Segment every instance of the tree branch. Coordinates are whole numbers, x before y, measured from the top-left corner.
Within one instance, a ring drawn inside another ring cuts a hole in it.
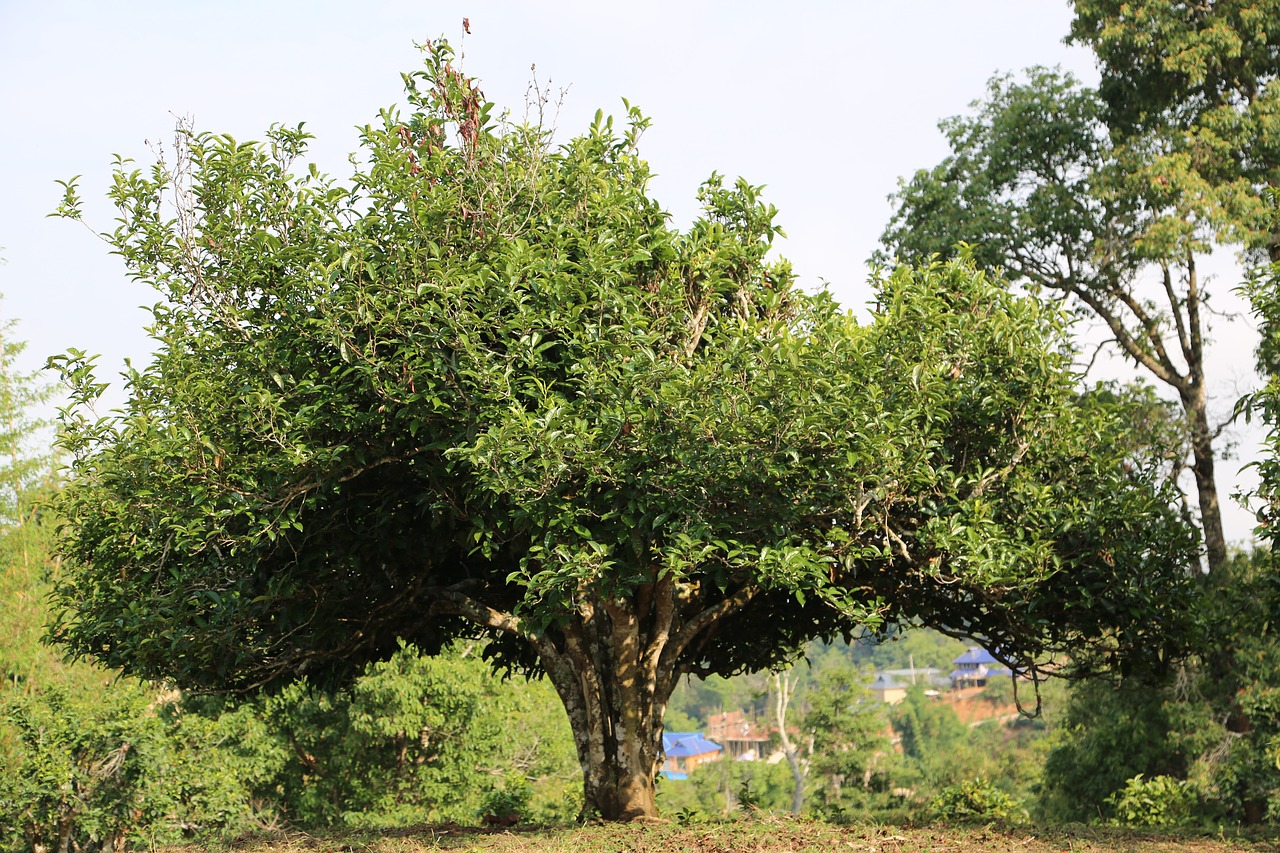
[[[675,582],[669,570],[665,575],[661,575],[653,588],[653,619],[641,664],[644,680],[650,695],[654,695],[656,691],[662,655],[669,642],[675,613]]]
[[[521,620],[512,614],[501,611],[483,604],[466,595],[455,587],[427,589],[426,594],[433,600],[429,607],[429,615],[454,615],[461,616],[481,626],[498,630],[527,640],[537,646],[539,638],[524,630]]]
[[[680,657],[697,636],[718,621],[740,610],[753,599],[759,591],[759,587],[754,584],[746,584],[733,595],[700,613],[677,630],[661,654],[658,669],[673,685],[679,674],[676,666]]]
[[[1169,302],[1181,350],[1188,365],[1195,365],[1195,359],[1181,310],[1181,303],[1173,286],[1171,271],[1167,262],[1161,261],[1160,265],[1162,270],[1162,284]]]
[[[1073,286],[1072,292],[1101,318],[1106,322],[1116,340],[1125,351],[1160,380],[1182,392],[1186,384],[1186,380],[1171,363],[1161,361],[1139,345],[1124,327],[1118,316],[1093,293],[1081,287]]]
[[[1129,309],[1143,330],[1147,339],[1150,343],[1156,358],[1172,372],[1178,374],[1177,369],[1168,354],[1163,337],[1159,332],[1159,324],[1134,297],[1131,293],[1121,288],[1117,287],[1108,289],[1113,296]]]
[[[1190,354],[1188,362],[1193,383],[1197,386],[1203,386],[1203,340],[1200,316],[1200,299],[1197,272],[1193,253],[1188,249],[1187,260],[1187,279],[1188,287],[1186,301],[1190,339]]]

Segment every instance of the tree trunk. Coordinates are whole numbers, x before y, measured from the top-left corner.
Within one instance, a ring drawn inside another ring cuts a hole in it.
[[[1228,582],[1226,569],[1228,553],[1215,479],[1215,462],[1212,440],[1213,436],[1208,423],[1204,400],[1190,410],[1192,432],[1193,471],[1197,488],[1197,496],[1201,519],[1201,526],[1211,584],[1220,587]]]
[[[775,722],[778,728],[780,741],[793,776],[793,794],[791,812],[793,816],[800,816],[803,808],[805,787],[808,769],[808,760],[801,756],[799,746],[792,741],[787,730],[786,716],[790,701],[794,693],[796,682],[787,675],[776,672],[773,677],[775,693]]]
[[[654,678],[646,663],[653,658],[630,601],[581,607],[582,618],[564,628],[563,649],[542,652],[543,663],[567,710],[584,779],[583,818],[613,821],[656,820],[655,780],[662,760],[662,718],[674,679]]]
[[[56,849],[57,853],[69,853],[72,839],[73,821],[73,816],[64,813],[59,819],[57,825],[57,845]]]
[[[654,582],[633,588],[628,597],[604,598],[589,589],[582,589],[575,610],[558,626],[542,633],[530,632],[518,616],[483,605],[456,588],[436,589],[432,613],[450,613],[523,639],[532,646],[567,711],[584,780],[583,818],[616,821],[656,819],[655,782],[662,760],[663,713],[680,676],[689,670],[682,659],[694,642],[705,642],[721,621],[750,602],[758,589],[749,583],[707,606],[694,601],[688,590],[679,591],[674,577],[654,572]]]

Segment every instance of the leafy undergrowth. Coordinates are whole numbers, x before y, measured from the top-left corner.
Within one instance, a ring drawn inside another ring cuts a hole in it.
[[[629,850],[638,853],[726,853],[778,851],[861,851],[865,853],[906,853],[930,851],[965,853],[988,851],[1099,853],[1217,853],[1280,851],[1280,837],[1275,834],[1233,834],[1157,833],[1079,826],[996,828],[935,826],[918,828],[836,825],[763,816],[755,820],[682,826],[677,824],[613,825],[547,829],[533,828],[485,829],[448,825],[426,826],[389,833],[367,833],[315,836],[299,833],[285,833],[238,839],[218,847],[164,847],[156,853],[192,853],[211,850],[233,853],[416,853],[420,851],[544,851],[548,853],[612,853]]]

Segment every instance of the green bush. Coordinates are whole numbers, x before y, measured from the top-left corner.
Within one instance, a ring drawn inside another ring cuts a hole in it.
[[[251,811],[237,766],[209,756],[209,748],[183,729],[183,722],[154,690],[129,682],[118,682],[86,694],[57,689],[28,695],[0,694],[0,828],[0,850],[118,849],[125,844],[152,844],[176,841],[199,829],[223,828],[246,821]]]
[[[209,719],[229,721],[231,731],[222,748],[233,750],[255,774],[249,784],[258,800],[296,826],[386,829],[428,822],[476,823],[484,815],[517,812],[521,822],[552,823],[572,821],[581,807],[581,781],[573,740],[561,706],[549,684],[498,680],[475,648],[460,648],[432,658],[407,643],[387,660],[370,666],[348,689],[328,692],[302,680],[276,693],[233,705],[211,701],[202,706]]]
[[[1010,795],[984,779],[979,778],[946,787],[931,802],[929,807],[935,818],[943,821],[964,823],[1019,822],[1024,818],[1024,811]]]
[[[1188,782],[1163,775],[1146,778],[1142,773],[1128,779],[1124,786],[1106,801],[1114,808],[1115,822],[1126,825],[1150,827],[1166,827],[1184,825],[1191,821],[1196,798],[1193,788]]]

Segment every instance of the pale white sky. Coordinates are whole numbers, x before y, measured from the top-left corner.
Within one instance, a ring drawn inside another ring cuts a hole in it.
[[[101,354],[100,379],[111,380],[124,357],[146,361],[145,305],[155,301],[154,293],[125,279],[122,266],[91,233],[66,221],[44,218],[60,200],[55,180],[80,174],[87,216],[101,230],[111,229],[114,213],[104,199],[113,153],[149,163],[148,141],[169,140],[176,116],[191,116],[197,128],[255,140],[272,122],[305,123],[316,136],[311,157],[324,171],[343,177],[360,126],[400,99],[400,74],[420,62],[413,42],[446,34],[457,44],[464,15],[474,33],[463,42],[466,70],[479,77],[488,97],[520,114],[533,63],[539,79],[568,90],[558,122],[562,134],[578,133],[598,107],[621,114],[624,96],[654,120],[641,149],[658,175],[653,190],[681,225],[694,216],[696,187],[713,170],[763,185],[789,237],[780,247],[808,287],[825,280],[844,305],[859,309],[870,297],[864,266],[891,212],[886,197],[903,175],[934,164],[948,153],[937,120],[964,111],[994,73],[1059,63],[1090,83],[1097,80],[1091,53],[1061,43],[1072,13],[1064,0],[850,0],[785,4],[748,0],[618,3],[562,0],[487,2],[367,0],[359,5],[335,0],[0,0],[0,160],[5,172],[0,218],[0,316],[20,318],[31,370],[70,346]],[[1216,335],[1228,346],[1213,365],[1224,411],[1251,380],[1251,338],[1246,327],[1220,324]],[[1231,508],[1227,521],[1230,538],[1246,539],[1253,524],[1248,514]],[[1216,284],[1224,309],[1238,273],[1225,261]],[[1240,460],[1221,464],[1221,488],[1229,494]]]

